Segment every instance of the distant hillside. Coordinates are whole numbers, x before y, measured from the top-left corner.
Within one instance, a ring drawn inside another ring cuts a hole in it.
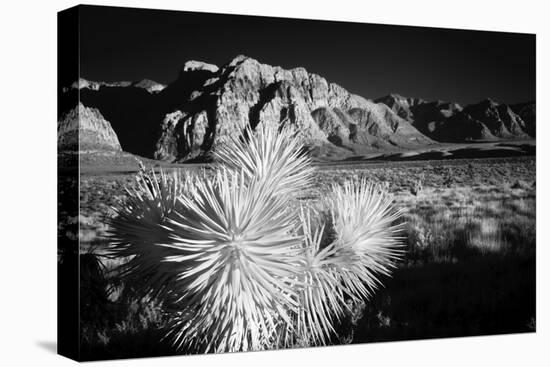
[[[456,103],[440,101],[433,101],[429,102],[423,100],[403,97],[396,94],[378,98],[375,102],[384,103],[399,115],[404,118],[425,135],[439,142],[461,142],[472,141],[517,140],[535,138],[535,115],[534,102],[510,106],[487,99],[475,104],[463,107]]]
[[[534,100],[529,102],[516,104],[510,106],[515,113],[519,115],[525,124],[525,130],[530,136],[535,137],[536,135],[536,104]]]

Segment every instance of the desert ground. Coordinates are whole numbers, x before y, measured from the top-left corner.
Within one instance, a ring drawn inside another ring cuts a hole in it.
[[[314,205],[332,185],[364,177],[383,186],[394,196],[395,208],[403,212],[404,229],[402,235],[405,254],[390,278],[383,279],[384,286],[340,324],[339,336],[332,341],[336,344],[524,332],[535,331],[535,211],[536,181],[534,156],[408,161],[367,161],[339,163],[316,163],[315,184],[300,200],[301,204]],[[132,184],[136,171],[129,167],[105,173],[94,169],[80,171],[80,215],[59,226],[70,238],[79,238],[81,245],[81,273],[82,336],[82,352],[87,359],[92,359],[171,354],[170,346],[161,339],[158,329],[165,322],[154,301],[132,299],[117,280],[114,261],[102,256],[107,228],[105,218],[113,213],[112,208],[125,200],[125,187]],[[162,168],[166,170],[210,170],[209,165],[173,165]],[[61,188],[65,183],[60,176]]]

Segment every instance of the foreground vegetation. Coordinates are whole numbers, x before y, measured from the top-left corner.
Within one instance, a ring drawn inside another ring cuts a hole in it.
[[[330,184],[365,178],[373,182],[387,183],[387,189],[395,195],[395,205],[404,211],[406,254],[393,276],[382,281],[386,285],[363,304],[357,305],[340,321],[338,336],[329,343],[380,341],[534,331],[536,326],[535,306],[535,158],[507,158],[507,159],[334,166],[318,167],[314,181],[317,185],[300,199],[313,205],[328,192]],[[155,300],[134,298],[132,291],[119,282],[117,275],[109,271],[115,264],[102,256],[84,254],[81,259],[91,264],[89,274],[83,273],[82,352],[88,359],[172,354],[173,350],[160,331],[167,321]],[[104,176],[82,176],[81,217],[72,219],[81,223],[80,238],[86,242],[81,251],[86,252],[93,248],[98,255],[104,243],[101,237],[105,230],[104,219],[109,213],[109,207],[125,200],[120,184],[132,182],[134,174]]]

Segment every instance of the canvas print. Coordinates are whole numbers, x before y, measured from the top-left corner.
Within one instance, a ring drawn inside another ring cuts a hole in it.
[[[497,32],[110,7],[78,6],[58,13],[58,353],[77,360],[88,360],[252,351],[390,341],[536,332],[535,288],[536,230],[536,142],[535,35]]]

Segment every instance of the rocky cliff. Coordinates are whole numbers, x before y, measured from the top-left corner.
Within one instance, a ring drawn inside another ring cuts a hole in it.
[[[145,79],[133,82],[129,81],[105,82],[90,81],[83,78],[80,78],[79,80],[73,83],[70,87],[65,89],[66,92],[70,89],[86,89],[98,91],[101,87],[131,87],[140,88],[145,90],[150,93],[155,93],[159,92],[165,88],[165,85],[156,82],[148,79]]]
[[[287,70],[261,63],[251,58],[240,56],[221,68],[195,61],[189,62],[185,65],[178,79],[161,93],[166,95],[168,99],[177,102],[163,118],[160,137],[156,144],[155,158],[167,160],[186,160],[206,155],[229,137],[239,135],[246,126],[250,125],[254,128],[259,124],[285,125],[295,129],[304,139],[311,149],[321,155],[329,154],[343,157],[381,148],[403,148],[434,143],[385,105],[375,103],[350,93],[340,86],[302,68]],[[180,99],[173,98],[176,93]]]
[[[58,151],[120,151],[122,150],[116,134],[112,128],[109,122],[104,119],[102,115],[97,109],[85,107],[81,102],[79,105],[65,114],[58,122]]]

